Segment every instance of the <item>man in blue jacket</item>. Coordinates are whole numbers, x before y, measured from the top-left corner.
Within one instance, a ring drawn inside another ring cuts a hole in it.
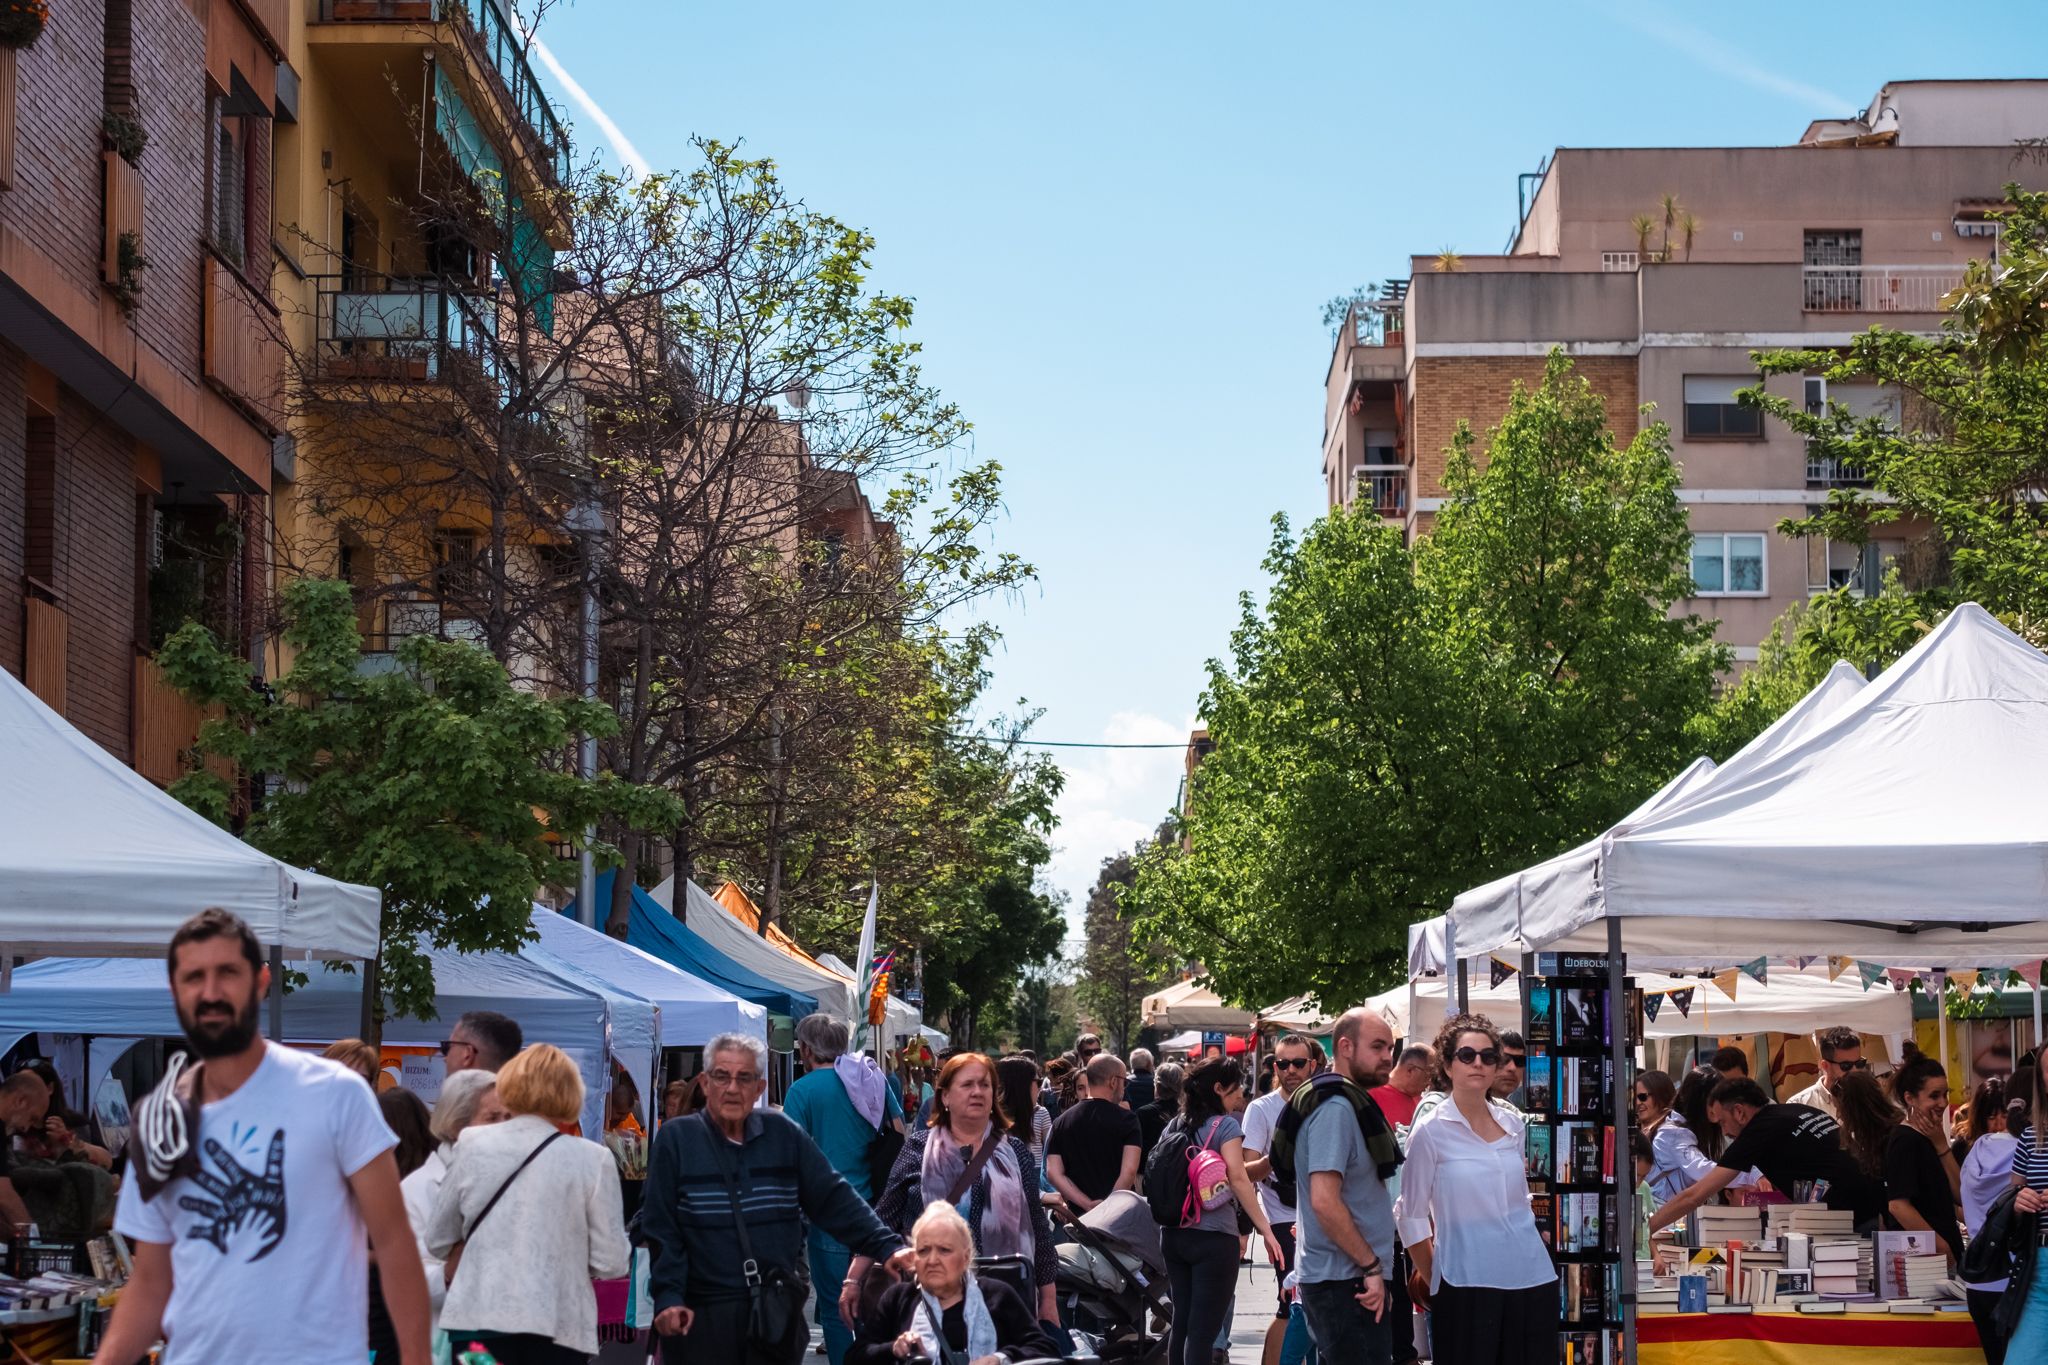
[[[805,1132],[781,1113],[756,1108],[766,1086],[768,1053],[759,1038],[729,1033],[713,1039],[706,1051],[707,1107],[702,1113],[664,1124],[657,1133],[651,1154],[640,1225],[655,1248],[649,1284],[666,1361],[753,1365],[796,1365],[808,1340],[798,1292],[781,1341],[751,1340],[749,1282],[735,1202],[745,1220],[745,1244],[761,1277],[792,1276],[805,1250],[804,1219],[860,1255],[908,1268],[909,1254],[900,1237],[888,1230]],[[837,1286],[820,1286],[820,1298],[837,1294]]]

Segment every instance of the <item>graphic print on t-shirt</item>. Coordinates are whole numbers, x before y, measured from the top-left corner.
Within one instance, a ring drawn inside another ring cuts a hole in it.
[[[190,1179],[212,1197],[180,1196],[178,1206],[201,1217],[185,1230],[186,1239],[210,1242],[221,1254],[251,1263],[263,1259],[278,1245],[286,1231],[287,1211],[283,1175],[286,1132],[278,1128],[271,1137],[260,1175],[220,1142],[208,1137],[201,1148],[216,1170],[208,1170],[204,1164]],[[236,1149],[253,1164],[259,1146],[256,1127],[241,1123],[230,1124],[230,1137]]]

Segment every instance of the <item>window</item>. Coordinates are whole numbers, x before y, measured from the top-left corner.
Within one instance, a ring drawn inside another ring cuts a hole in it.
[[[475,530],[443,527],[434,532],[435,567],[434,592],[445,608],[458,611],[482,595],[486,553]]]
[[[247,243],[247,135],[244,118],[228,113],[228,100],[216,96],[212,101],[211,135],[212,139],[212,208],[209,237],[216,249],[238,266],[245,260]]]
[[[1601,256],[1601,268],[1604,273],[1626,273],[1638,271],[1639,265],[1639,253],[1632,251],[1620,251],[1618,252],[1603,252]]]
[[[1862,244],[1860,230],[1808,230],[1804,233],[1803,256],[1805,291],[1804,307],[1808,311],[1860,311],[1863,307]]]
[[[1761,411],[1738,405],[1734,396],[1737,389],[1754,386],[1760,381],[1754,376],[1727,377],[1711,376],[1685,376],[1684,381],[1684,434],[1688,438],[1731,439],[1762,439]]]
[[[1693,536],[1692,569],[1696,596],[1765,596],[1765,536],[1758,533],[1702,534]]]

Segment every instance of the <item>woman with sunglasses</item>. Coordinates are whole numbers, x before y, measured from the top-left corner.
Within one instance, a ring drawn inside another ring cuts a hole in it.
[[[1515,1110],[1488,1097],[1501,1069],[1501,1036],[1485,1017],[1462,1013],[1447,1020],[1436,1041],[1440,1080],[1447,1082],[1449,1098],[1411,1130],[1395,1214],[1398,1232],[1414,1267],[1409,1286],[1415,1304],[1431,1310],[1435,1359],[1462,1365],[1529,1365],[1556,1360],[1560,1311],[1555,1272],[1531,1211],[1523,1154],[1523,1119]]]

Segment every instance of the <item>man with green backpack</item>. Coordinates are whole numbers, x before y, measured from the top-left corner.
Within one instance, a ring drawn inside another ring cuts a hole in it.
[[[1386,1021],[1376,1012],[1361,1006],[1342,1015],[1333,1029],[1333,1069],[1298,1087],[1276,1126],[1270,1153],[1275,1180],[1295,1180],[1297,1261],[1300,1300],[1323,1365],[1390,1365],[1392,1345],[1387,1280],[1394,1256],[1395,1228],[1388,1184],[1402,1160],[1394,1129],[1367,1091],[1387,1081],[1394,1059],[1393,1037]]]

